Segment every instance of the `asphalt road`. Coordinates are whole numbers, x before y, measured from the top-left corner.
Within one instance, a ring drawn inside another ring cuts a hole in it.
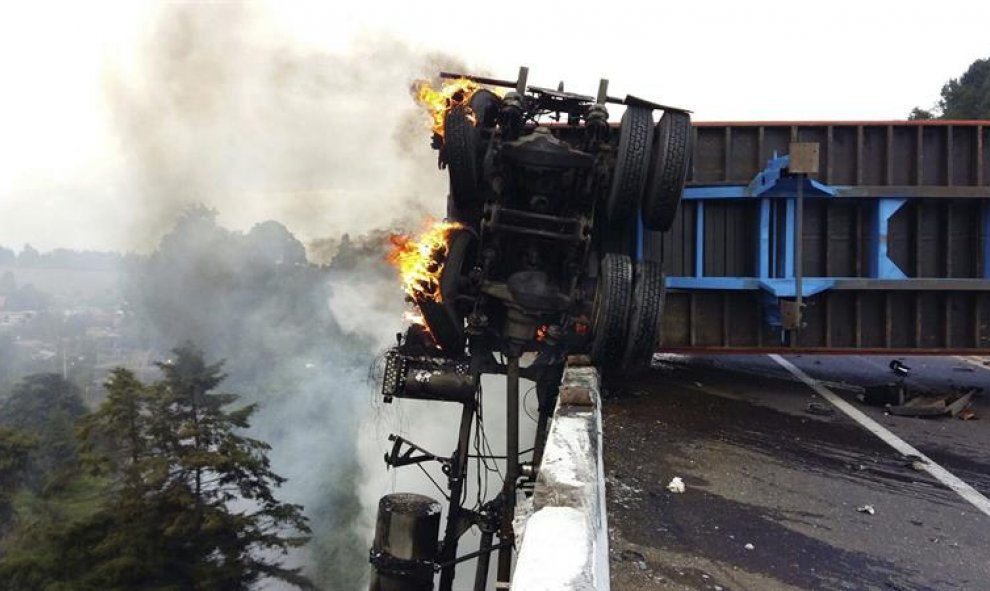
[[[905,457],[842,413],[810,414],[807,405],[815,401],[827,409],[835,408],[767,356],[701,357],[667,357],[649,374],[608,382],[604,412],[612,591],[652,589],[763,590],[792,589],[881,589],[885,590],[990,589],[990,517],[917,466],[917,458]],[[901,358],[913,371],[906,383],[912,388],[942,392],[952,384],[981,386],[987,391],[974,399],[975,420],[897,417],[858,402],[856,387],[890,380],[889,357],[788,356],[788,360],[982,494],[990,498],[990,366],[975,358]],[[687,491],[676,495],[665,488],[674,476],[682,477]],[[870,505],[874,514],[858,510]]]

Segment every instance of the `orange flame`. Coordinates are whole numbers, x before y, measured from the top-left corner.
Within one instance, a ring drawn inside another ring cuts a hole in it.
[[[413,85],[413,92],[417,101],[427,109],[432,119],[432,131],[440,137],[444,137],[444,122],[447,113],[457,105],[466,104],[474,93],[481,88],[479,84],[466,78],[461,78],[453,80],[445,80],[439,89],[435,89],[428,80],[416,80]],[[473,123],[476,123],[473,113],[468,113]]]
[[[428,300],[438,302],[442,301],[439,282],[448,253],[450,236],[453,231],[463,227],[460,223],[452,222],[437,222],[430,220],[428,228],[415,238],[404,235],[390,235],[391,249],[386,258],[394,266],[398,269],[404,291],[415,301]]]
[[[403,315],[403,319],[410,324],[415,324],[426,327],[425,319],[421,313],[414,311],[410,310],[406,310]]]

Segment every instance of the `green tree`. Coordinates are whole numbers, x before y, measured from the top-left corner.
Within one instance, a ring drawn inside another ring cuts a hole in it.
[[[34,374],[25,378],[14,387],[10,396],[0,407],[0,425],[15,429],[32,439],[30,448],[26,449],[23,440],[13,436],[6,438],[11,459],[8,464],[19,476],[15,481],[22,488],[15,497],[10,497],[9,512],[12,519],[16,507],[16,526],[3,532],[2,547],[3,559],[0,563],[0,588],[58,591],[74,586],[50,587],[54,575],[65,566],[57,543],[62,535],[91,514],[96,505],[99,487],[81,477],[78,461],[78,447],[75,435],[76,424],[85,411],[78,389],[55,374]]]
[[[107,384],[108,396],[99,409],[85,420],[80,430],[83,465],[110,478],[107,504],[89,520],[56,541],[65,558],[62,567],[74,574],[68,580],[81,589],[124,589],[133,588],[225,590],[246,590],[265,578],[279,579],[305,589],[312,586],[297,570],[283,567],[277,555],[305,543],[309,530],[300,506],[278,501],[272,490],[285,481],[271,470],[267,456],[269,445],[242,434],[257,406],[228,408],[239,396],[214,391],[224,379],[220,364],[206,364],[200,351],[188,345],[175,349],[171,360],[158,364],[165,377],[153,385],[144,385],[126,370],[115,370]]]
[[[29,464],[29,455],[36,445],[36,441],[31,437],[10,429],[0,428],[0,538],[4,537],[13,525],[15,517],[11,498],[12,493],[20,486],[22,477]]]
[[[156,389],[145,385],[129,370],[118,368],[112,372],[106,384],[107,396],[99,409],[81,421],[79,432],[81,464],[95,475],[108,478],[105,494],[108,501],[86,520],[56,537],[55,545],[66,562],[65,570],[72,574],[68,581],[81,589],[170,589],[167,539],[161,526],[162,516],[157,498],[169,470],[167,458],[163,457],[150,434],[155,420],[150,413],[155,401]]]
[[[943,85],[938,103],[933,109],[927,110],[915,107],[909,115],[909,120],[940,119],[957,120],[980,119],[990,119],[990,57],[974,61],[960,78],[952,78]]]
[[[959,78],[950,79],[942,88],[939,106],[943,119],[990,119],[990,58],[976,60],[971,64],[967,71]]]
[[[77,420],[87,412],[78,387],[54,373],[42,373],[26,376],[12,389],[10,397],[0,405],[0,426],[17,430],[37,439],[37,444],[31,454],[26,473],[28,484],[35,491],[61,487],[76,474],[78,463],[77,444],[74,432]]]

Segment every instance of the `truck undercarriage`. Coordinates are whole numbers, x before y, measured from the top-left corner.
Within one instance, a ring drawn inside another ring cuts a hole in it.
[[[605,374],[647,367],[657,346],[664,298],[664,282],[657,253],[641,253],[641,233],[669,230],[680,200],[689,164],[691,125],[687,111],[628,96],[620,99],[607,96],[608,81],[602,79],[595,97],[528,85],[528,70],[522,67],[515,82],[441,72],[441,78],[451,82],[431,102],[436,106],[433,146],[450,179],[446,219],[429,240],[415,243],[398,254],[408,296],[423,319],[398,336],[397,345],[387,353],[382,388],[384,399],[409,398],[461,404],[461,415],[456,448],[449,456],[436,455],[395,434],[385,463],[391,468],[436,462],[446,480],[447,507],[441,536],[441,506],[428,496],[399,493],[382,497],[372,554],[372,590],[432,589],[437,572],[441,591],[450,591],[457,563],[477,559],[474,589],[486,589],[491,555],[497,551],[497,584],[509,585],[515,536],[513,525],[517,496],[526,493],[535,479],[566,356],[585,353]],[[471,444],[483,430],[481,376],[486,373],[506,376],[506,449],[503,457]],[[463,505],[470,458],[492,461],[504,461],[502,490],[473,509]],[[534,381],[538,403],[537,427],[529,461],[519,461],[520,378]],[[458,556],[458,541],[471,527],[480,530],[480,548]],[[608,104],[626,106],[618,128],[609,123]]]

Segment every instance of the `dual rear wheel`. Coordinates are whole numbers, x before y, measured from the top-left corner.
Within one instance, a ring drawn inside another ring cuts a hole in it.
[[[690,161],[691,131],[690,115],[677,111],[666,111],[654,127],[651,108],[630,106],[622,117],[619,142],[610,191],[605,203],[605,212],[610,226],[621,226],[638,213],[642,214],[643,224],[647,230],[665,232],[672,226],[683,191]]]
[[[592,358],[596,365],[606,370],[633,370],[647,368],[660,343],[663,306],[665,293],[664,280],[660,262],[651,260],[642,260],[634,262],[625,254],[608,253],[602,259],[593,306],[592,317],[593,338],[591,348]]]

